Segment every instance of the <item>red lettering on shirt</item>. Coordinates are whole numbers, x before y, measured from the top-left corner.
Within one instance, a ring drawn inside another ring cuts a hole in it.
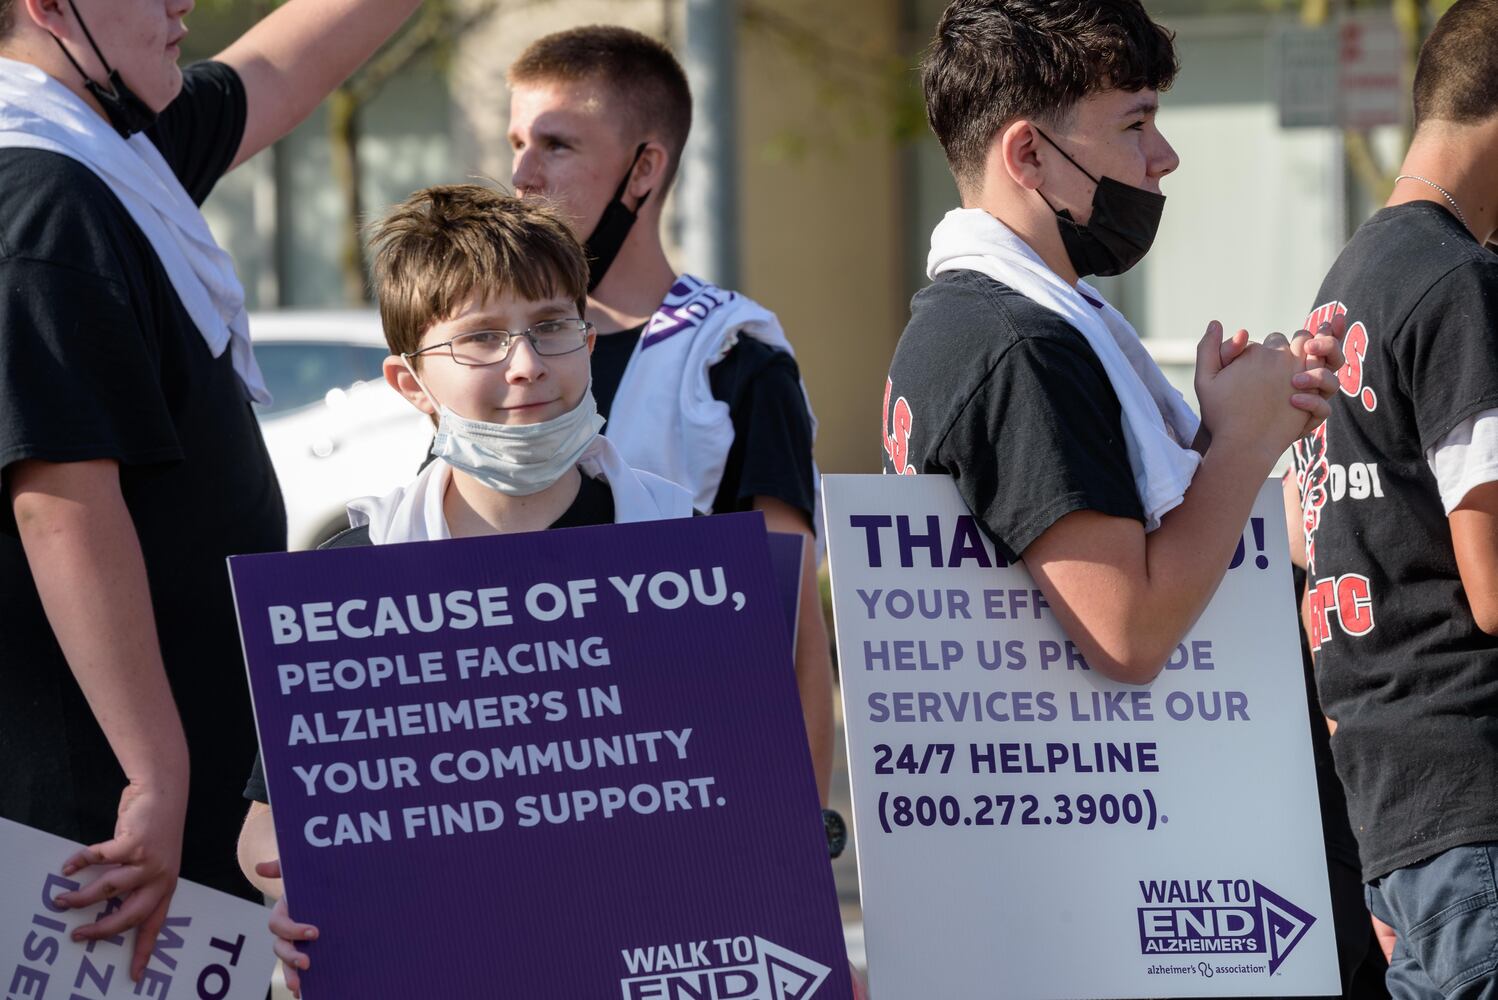
[[[1342,393],[1359,400],[1368,413],[1376,410],[1377,398],[1373,389],[1364,385],[1365,368],[1369,343],[1369,332],[1365,324],[1357,321],[1347,329],[1343,342],[1345,364],[1337,373]],[[1334,301],[1318,307],[1306,319],[1304,329],[1315,333],[1321,324],[1331,322],[1334,318],[1348,314],[1348,308],[1341,302]]]
[[[1308,571],[1315,572],[1316,535],[1322,511],[1328,500],[1329,467],[1327,457],[1327,426],[1325,422],[1308,436],[1296,442],[1293,446],[1297,483],[1302,505],[1302,528],[1305,535]]]
[[[1366,358],[1369,345],[1369,333],[1363,322],[1356,322],[1346,332],[1343,345],[1346,362],[1338,374],[1340,386],[1343,393],[1358,400],[1367,412],[1373,412],[1377,405],[1377,398],[1373,389],[1364,385]]]
[[[1313,651],[1319,649],[1322,644],[1330,638],[1330,616],[1336,605],[1334,580],[1322,580],[1307,588],[1308,619],[1308,642]]]
[[[892,390],[892,381],[887,378],[883,406],[883,446],[895,472],[902,475],[915,475],[917,470],[909,462],[909,439],[913,424],[913,414],[907,399],[902,396],[896,400],[892,412],[890,401]]]
[[[1337,604],[1339,620],[1344,631],[1351,635],[1364,635],[1372,631],[1375,625],[1370,581],[1367,577],[1357,574],[1347,574],[1337,579]]]
[[[1372,632],[1376,625],[1372,589],[1368,578],[1360,574],[1347,574],[1318,580],[1307,588],[1308,641],[1313,652],[1333,638],[1332,627],[1333,615],[1342,632],[1354,636],[1362,636]]]

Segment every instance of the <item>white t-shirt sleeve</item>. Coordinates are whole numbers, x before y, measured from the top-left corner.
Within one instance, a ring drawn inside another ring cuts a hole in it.
[[[1467,419],[1447,433],[1426,455],[1429,464],[1436,479],[1445,510],[1448,515],[1460,504],[1470,490],[1485,483],[1498,481],[1498,409],[1488,409]]]

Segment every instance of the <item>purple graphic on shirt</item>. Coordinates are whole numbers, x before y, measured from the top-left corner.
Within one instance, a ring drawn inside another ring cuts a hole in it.
[[[675,283],[660,307],[651,318],[641,341],[640,350],[644,351],[681,333],[698,327],[714,310],[734,300],[736,293],[718,288],[690,276],[684,276]]]
[[[845,1000],[848,990],[839,918],[787,636],[792,589],[776,580],[761,515],[743,515],[234,559],[231,568],[292,914],[322,928],[303,982],[308,1000],[353,996],[529,997],[716,996]]]

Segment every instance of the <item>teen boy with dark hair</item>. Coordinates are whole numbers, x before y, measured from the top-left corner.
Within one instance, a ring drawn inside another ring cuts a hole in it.
[[[1148,251],[1163,203],[1159,182],[1179,161],[1154,124],[1158,93],[1177,72],[1172,41],[1135,0],[958,0],[945,11],[922,69],[929,119],[948,156],[965,208],[951,212],[934,233],[930,267],[935,282],[917,295],[886,386],[886,472],[948,474],[1004,556],[1023,559],[1064,626],[1095,670],[1132,684],[1149,682],[1213,593],[1230,560],[1255,497],[1277,458],[1299,434],[1322,418],[1335,381],[1329,371],[1302,371],[1305,353],[1336,356],[1335,337],[1270,337],[1263,345],[1245,345],[1246,332],[1224,346],[1221,325],[1213,321],[1199,345],[1196,382],[1205,432],[1146,355],[1133,329],[1080,277],[1125,271]]]
[[[549,35],[532,44],[510,68],[513,182],[519,194],[544,196],[560,205],[585,243],[589,259],[589,312],[600,331],[593,364],[594,392],[610,438],[629,462],[687,487],[699,509],[717,513],[761,509],[771,530],[813,535],[816,492],[812,450],[814,424],[790,347],[775,316],[746,297],[673,270],[660,241],[661,211],[690,129],[692,101],[684,71],[668,48],[643,34],[620,27],[592,26]],[[827,634],[816,587],[814,546],[807,544],[795,658],[798,683],[819,790],[826,802],[832,760],[831,666]]]
[[[1347,360],[1328,423],[1295,447],[1308,569],[1308,619],[1323,708],[1338,726],[1331,742],[1358,841],[1371,910],[1398,933],[1386,981],[1395,998],[1498,997],[1498,598],[1498,256],[1484,248],[1498,233],[1498,0],[1459,0],[1440,21],[1422,49],[1414,85],[1415,137],[1388,205],[1359,228],[1324,281],[1312,319],[1345,315]]]
[[[1248,346],[1243,331],[1226,343],[1215,321],[1199,345],[1196,379],[1200,424],[1150,360],[1131,325],[1081,278],[1125,272],[1148,252],[1163,210],[1160,182],[1179,162],[1155,124],[1159,91],[1168,88],[1178,70],[1171,36],[1134,0],[959,0],[947,7],[922,68],[929,121],[945,149],[965,208],[949,213],[933,234],[929,270],[934,283],[917,295],[886,386],[884,433],[886,472],[947,474],[1005,557],[1022,559],[1092,668],[1115,680],[1147,684],[1205,606],[1224,574],[1254,500],[1277,458],[1299,433],[1323,417],[1336,380],[1318,359],[1341,364],[1334,330]],[[1366,945],[1368,922],[1355,914],[1353,924]]]

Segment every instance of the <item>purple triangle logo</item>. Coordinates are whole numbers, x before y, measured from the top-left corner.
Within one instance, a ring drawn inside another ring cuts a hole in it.
[[[1316,921],[1315,917],[1254,881],[1254,886],[1269,955],[1269,975],[1274,974]]]
[[[830,973],[830,968],[757,936],[755,942],[763,962],[767,985],[767,1000],[811,1000]]]

